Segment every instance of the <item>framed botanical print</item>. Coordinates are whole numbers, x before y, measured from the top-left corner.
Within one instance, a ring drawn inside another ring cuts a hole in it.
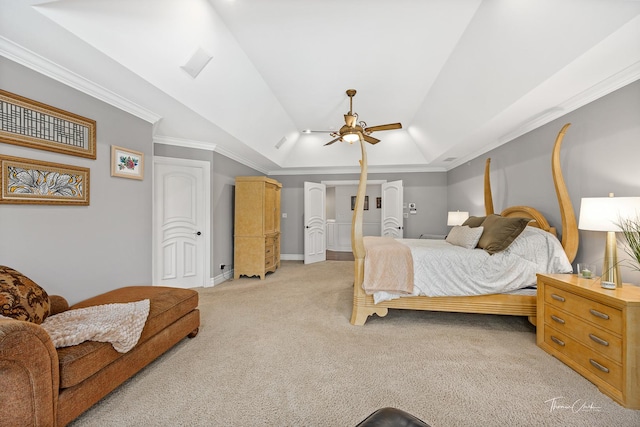
[[[111,150],[111,176],[142,180],[144,176],[144,153],[112,145]]]
[[[89,194],[90,170],[87,168],[9,156],[0,156],[1,178],[0,203],[7,204],[36,204],[69,205],[89,205],[90,199]]]

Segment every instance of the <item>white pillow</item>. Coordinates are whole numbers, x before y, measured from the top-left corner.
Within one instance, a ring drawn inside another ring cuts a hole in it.
[[[449,243],[455,245],[468,249],[472,249],[476,247],[484,229],[482,226],[472,228],[468,226],[454,226],[450,232],[447,236],[445,240]]]

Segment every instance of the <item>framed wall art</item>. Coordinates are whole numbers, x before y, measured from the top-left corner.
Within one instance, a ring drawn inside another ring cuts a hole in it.
[[[367,196],[365,196],[364,203],[364,210],[369,210],[369,197]],[[355,208],[356,200],[356,196],[351,196],[351,210],[354,210]]]
[[[144,153],[112,145],[111,150],[111,176],[113,176],[142,180],[144,176]]]
[[[0,156],[1,173],[0,178],[1,187],[0,196],[0,203],[7,204],[42,204],[65,205],[81,205],[88,206],[90,201],[89,192],[90,170],[86,168],[23,158],[8,156]]]
[[[23,146],[82,157],[96,159],[96,121],[5,91],[0,90],[0,142]]]

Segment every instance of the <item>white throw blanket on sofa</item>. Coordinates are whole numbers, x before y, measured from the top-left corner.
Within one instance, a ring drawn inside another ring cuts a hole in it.
[[[41,325],[50,336],[56,348],[76,345],[86,341],[110,342],[116,351],[125,353],[132,349],[138,341],[146,322],[149,313],[150,301],[147,299],[136,302],[126,303],[115,303],[70,310],[47,317]]]

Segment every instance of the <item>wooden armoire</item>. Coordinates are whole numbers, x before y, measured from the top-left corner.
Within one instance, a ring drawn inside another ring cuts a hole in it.
[[[280,265],[280,201],[282,184],[273,179],[259,176],[240,176],[235,178],[235,212],[234,235],[234,278],[238,279],[241,275],[252,276],[258,276],[263,280],[267,272],[274,272]]]

